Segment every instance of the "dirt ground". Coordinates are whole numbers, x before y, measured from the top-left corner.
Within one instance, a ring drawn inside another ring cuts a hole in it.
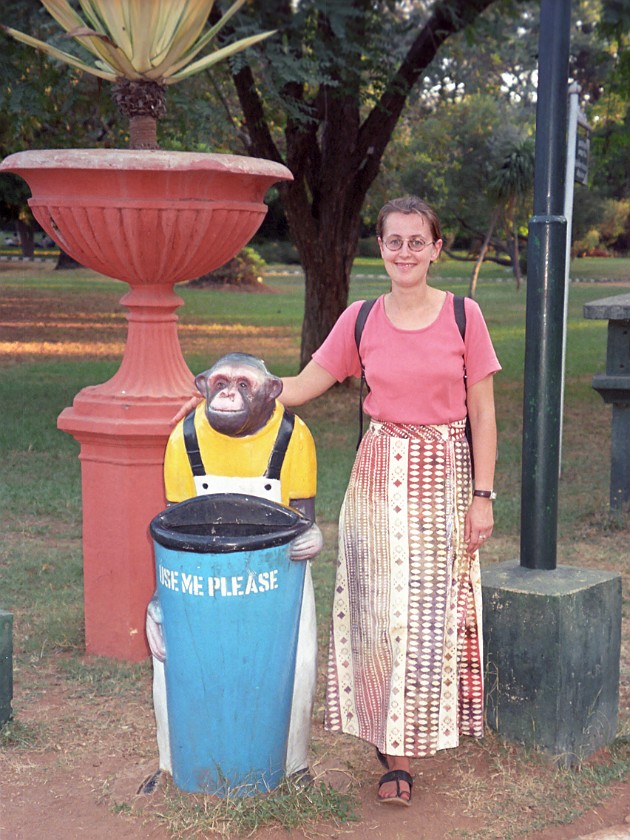
[[[82,679],[68,677],[64,668],[68,656],[60,653],[22,660],[14,675],[14,707],[17,720],[30,737],[0,750],[0,840],[169,840],[171,836],[162,818],[169,782],[165,779],[151,797],[137,793],[144,779],[156,769],[155,730],[151,705],[150,670],[147,662],[141,686],[132,692],[105,690]],[[470,836],[488,825],[489,812],[479,791],[489,791],[500,774],[495,754],[500,751],[492,737],[485,743],[466,742],[460,748],[414,764],[415,786],[411,809],[383,807],[375,802],[376,783],[382,771],[369,747],[347,738],[323,734],[319,708],[314,723],[314,757],[312,768],[316,780],[353,793],[357,803],[357,822],[318,824],[303,830],[264,829],[250,835],[256,840],[285,840],[289,838],[343,838],[347,840],[438,840]],[[87,329],[93,339],[95,324],[88,300],[83,302],[84,323],[78,322],[76,314],[64,312],[55,330],[48,313],[25,310],[22,302],[12,323],[4,323],[0,350],[17,360],[43,353],[72,352],[72,344],[64,340],[59,346],[60,329],[68,335]],[[607,799],[571,823],[527,834],[529,840],[570,840],[609,828],[601,837],[630,837],[630,822],[618,829],[630,814],[630,780],[609,786]],[[121,352],[124,322],[99,318],[101,346],[108,345],[104,355]],[[532,825],[526,804],[522,806],[523,824]],[[504,767],[515,757],[502,746]],[[519,838],[518,817],[508,836]],[[189,327],[188,341],[195,342],[194,327]],[[84,346],[77,346],[77,356],[86,350]],[[595,755],[593,762],[607,758]],[[90,661],[83,662],[89,673]]]
[[[63,662],[55,656],[20,667],[15,673],[15,706],[20,722],[40,736],[35,744],[0,750],[0,837],[4,840],[166,840],[171,837],[161,817],[168,779],[150,796],[137,793],[142,781],[157,768],[148,665],[144,687],[130,698],[128,694],[102,696],[61,677]],[[286,840],[290,838],[337,838],[347,840],[436,840],[464,837],[483,828],[486,816],[481,802],[475,803],[467,779],[474,773],[476,784],[491,783],[497,772],[492,753],[473,741],[429,760],[415,762],[415,792],[411,808],[386,808],[375,803],[376,784],[381,771],[370,748],[351,739],[325,735],[318,720],[314,728],[314,747],[317,757],[311,766],[318,780],[343,790],[351,787],[357,800],[358,821],[341,825],[319,824],[297,832],[266,828],[251,835],[256,840]],[[567,840],[622,824],[630,812],[630,780],[610,787],[608,799],[570,824],[527,835],[531,840]]]

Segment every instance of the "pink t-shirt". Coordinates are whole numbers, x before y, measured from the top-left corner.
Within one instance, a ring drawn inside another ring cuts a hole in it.
[[[501,369],[479,306],[473,299],[465,298],[466,326],[464,345],[455,318],[452,292],[448,292],[444,304],[436,320],[425,329],[405,330],[393,326],[385,312],[383,295],[379,298],[368,316],[361,339],[361,353],[370,390],[364,402],[364,410],[375,420],[422,425],[442,424],[462,419],[466,416],[466,395],[463,377],[465,363],[469,387]],[[350,376],[360,377],[361,372],[354,334],[355,323],[362,301],[356,301],[343,312],[323,344],[313,355],[313,360],[340,382]]]

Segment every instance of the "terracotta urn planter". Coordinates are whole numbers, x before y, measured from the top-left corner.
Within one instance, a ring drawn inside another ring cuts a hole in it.
[[[213,270],[232,258],[254,236],[266,213],[264,194],[273,183],[292,178],[290,171],[278,163],[237,156],[158,151],[106,150],[33,150],[8,156],[0,165],[0,170],[22,176],[33,192],[29,204],[39,224],[62,248],[84,266],[127,283],[130,289],[120,301],[127,308],[128,334],[122,365],[110,381],[83,389],[59,416],[58,427],[74,436],[81,444],[86,652],[130,660],[143,659],[148,653],[144,631],[145,609],[156,584],[148,522],[165,507],[162,473],[164,448],[171,429],[168,421],[192,390],[193,377],[182,356],[177,333],[175,309],[183,302],[173,291],[173,285]]]

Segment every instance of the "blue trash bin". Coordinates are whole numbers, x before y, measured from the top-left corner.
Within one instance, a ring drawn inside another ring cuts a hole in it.
[[[284,775],[305,564],[289,560],[289,543],[312,524],[300,512],[260,498],[238,494],[220,494],[196,497],[170,507],[151,520],[150,531],[154,541],[158,595],[163,614],[163,631],[167,655],[165,672],[173,779],[181,790],[219,795],[246,795],[275,788]]]

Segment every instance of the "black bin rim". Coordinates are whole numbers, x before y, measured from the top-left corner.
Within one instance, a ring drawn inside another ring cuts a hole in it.
[[[183,552],[219,554],[246,551],[255,551],[287,544],[309,528],[313,523],[297,510],[260,497],[246,494],[227,493],[198,496],[170,506],[153,518],[149,527],[150,534],[157,544],[169,549]],[[234,533],[223,530],[230,525],[234,525]],[[203,533],[190,533],[194,528]],[[212,532],[217,525],[220,530]],[[254,532],[245,533],[243,529]]]

